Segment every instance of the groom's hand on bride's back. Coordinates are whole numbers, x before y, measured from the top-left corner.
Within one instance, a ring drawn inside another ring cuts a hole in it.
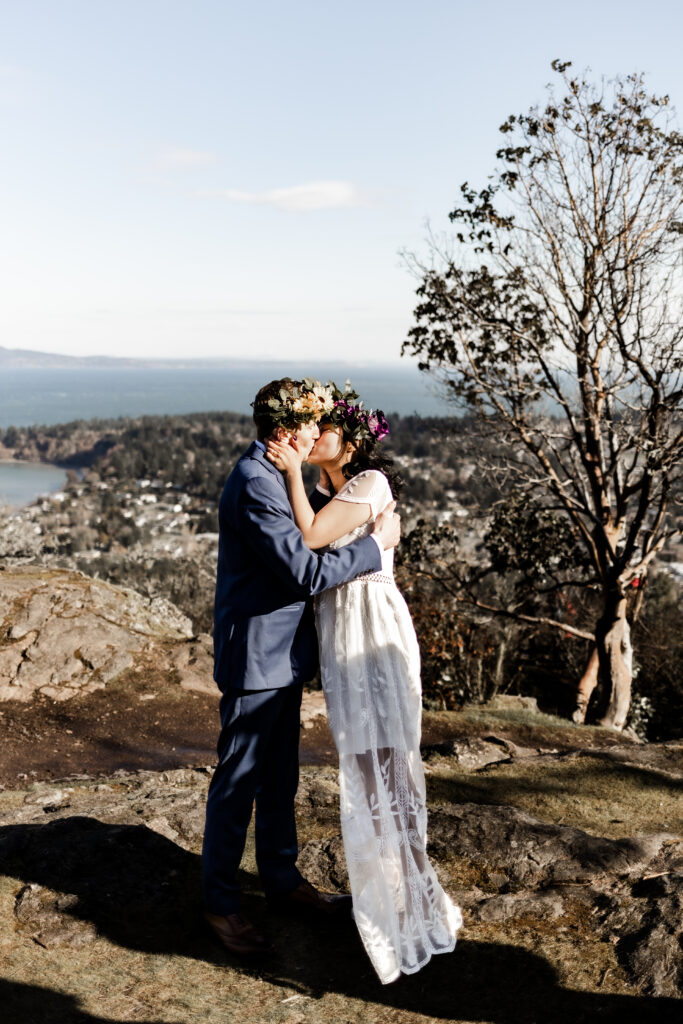
[[[374,524],[373,533],[381,543],[385,550],[392,548],[398,545],[401,533],[400,522],[400,516],[395,513],[396,501],[392,501],[377,517]]]

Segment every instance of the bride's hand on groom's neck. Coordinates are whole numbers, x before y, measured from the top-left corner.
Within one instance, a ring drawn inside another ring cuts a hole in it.
[[[274,439],[269,439],[266,443],[266,456],[279,470],[287,474],[300,470],[303,459],[304,452],[299,450],[292,442]]]

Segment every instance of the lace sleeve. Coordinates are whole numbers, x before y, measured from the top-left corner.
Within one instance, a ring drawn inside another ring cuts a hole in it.
[[[335,500],[341,500],[349,502],[366,504],[370,505],[372,517],[376,517],[387,505],[393,498],[386,478],[379,470],[365,470],[348,481],[335,497]]]

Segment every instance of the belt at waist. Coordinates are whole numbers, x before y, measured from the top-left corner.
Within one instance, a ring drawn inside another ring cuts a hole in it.
[[[393,575],[379,572],[373,572],[371,573],[363,574],[348,582],[353,583],[357,583],[378,582],[388,584],[393,584],[395,581]]]

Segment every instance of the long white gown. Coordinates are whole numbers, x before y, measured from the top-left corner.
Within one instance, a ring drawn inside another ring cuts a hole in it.
[[[427,837],[426,789],[419,747],[421,723],[421,693],[419,649],[409,610],[394,581],[393,550],[384,553],[381,572],[370,574],[331,589],[316,598],[316,618],[320,648],[321,673],[330,727],[338,748],[340,763],[341,823],[356,922],[364,946],[382,983],[390,983],[402,973],[416,973],[435,953],[452,952],[463,917],[442,888],[426,853]],[[370,532],[374,519],[393,498],[386,477],[377,470],[366,470],[348,481],[333,499],[368,504],[372,513],[367,523],[329,545],[338,548]]]

